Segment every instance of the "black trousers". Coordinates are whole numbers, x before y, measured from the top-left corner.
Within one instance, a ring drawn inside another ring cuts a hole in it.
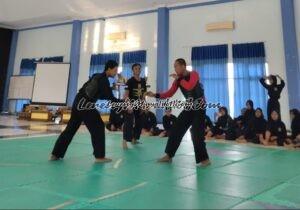
[[[141,110],[134,110],[133,113],[126,113],[125,116],[123,128],[123,139],[129,142],[133,141],[132,140],[132,139],[139,140],[140,138],[141,133],[142,129],[141,114]]]
[[[92,143],[94,151],[93,153],[96,158],[105,158],[105,127],[103,122],[100,116],[98,111],[96,109],[88,110],[78,110],[77,107],[80,101],[84,96],[79,93],[76,97],[72,107],[71,117],[69,121],[65,130],[61,134],[57,140],[55,144],[54,148],[52,152],[53,155],[59,158],[64,158],[64,157],[69,145],[81,124],[84,122],[89,131],[91,135]]]
[[[274,99],[271,99],[271,97],[268,101],[267,108],[268,120],[272,119],[271,118],[271,115],[272,111],[276,110],[277,112],[278,110],[279,114],[278,112],[279,116],[280,116],[280,104],[278,100]]]
[[[196,163],[199,163],[208,159],[209,158],[206,147],[205,138],[205,110],[185,111],[180,113],[176,122],[172,128],[165,151],[170,157],[174,157],[177,150],[181,142],[183,137],[190,126],[192,126],[191,131],[192,139],[194,147]]]

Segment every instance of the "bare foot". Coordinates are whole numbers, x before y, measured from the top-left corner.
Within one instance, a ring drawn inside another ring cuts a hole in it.
[[[204,161],[203,161],[198,164],[197,165],[197,166],[202,167],[206,167],[210,165],[211,165],[211,163],[209,159],[208,159]]]
[[[122,142],[122,148],[125,150],[129,149],[128,148],[127,142],[128,141],[124,140]]]
[[[170,157],[168,156],[170,155],[165,155],[165,156],[161,158],[156,162],[161,163],[171,163],[172,162],[172,158]]]
[[[107,163],[112,162],[112,159],[108,158],[96,158],[95,161],[95,163]]]
[[[284,143],[284,147],[290,149],[294,149],[295,147],[295,145],[294,144],[290,144]]]
[[[61,159],[55,156],[56,155],[51,155],[49,159],[49,161],[57,161]]]

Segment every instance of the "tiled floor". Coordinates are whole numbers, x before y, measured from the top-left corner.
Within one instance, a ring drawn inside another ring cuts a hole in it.
[[[300,151],[274,148],[269,148],[212,141],[208,142],[208,148],[213,164],[205,169],[195,167],[192,142],[186,136],[172,164],[156,164],[156,159],[162,155],[167,140],[154,137],[144,137],[141,144],[124,151],[120,147],[122,134],[107,133],[106,146],[107,155],[113,158],[113,162],[105,165],[94,164],[89,134],[82,128],[73,141],[64,160],[59,162],[48,162],[47,160],[57,136],[56,135],[23,137],[18,139],[0,139],[0,208],[9,209],[39,209],[43,208],[58,209],[196,209],[277,209],[300,208]],[[20,126],[13,120],[7,120],[7,125],[14,126],[16,130],[22,130],[21,126],[46,126],[48,131],[42,131],[50,134],[52,128],[55,132],[64,127],[34,123],[20,122]],[[27,135],[31,135],[31,131],[25,130]],[[1,126],[6,120],[1,119]],[[4,130],[0,129],[4,135]]]

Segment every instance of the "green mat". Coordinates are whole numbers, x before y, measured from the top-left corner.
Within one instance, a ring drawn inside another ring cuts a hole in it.
[[[77,135],[71,145],[64,160],[59,162],[49,162],[48,158],[57,136],[38,137],[10,140],[0,140],[0,209],[125,209],[277,209],[300,208],[300,152],[281,149],[267,148],[210,141],[207,145],[213,164],[207,168],[196,168],[192,143],[187,140],[183,141],[172,164],[156,164],[156,159],[163,155],[166,139],[161,139],[154,137],[146,137],[142,139],[142,144],[132,147],[127,151],[121,150],[121,134],[107,134],[107,156],[114,159],[112,163],[102,165],[94,164],[89,134],[82,133]]]

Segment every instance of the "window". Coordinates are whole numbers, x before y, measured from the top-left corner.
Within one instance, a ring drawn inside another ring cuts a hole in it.
[[[222,107],[223,106],[229,107],[228,75],[227,71],[228,57],[228,45],[217,45],[215,46],[194,47],[192,50],[192,65],[194,69],[200,73],[201,82],[203,85],[205,92],[205,98],[208,103],[221,103]],[[206,114],[213,119],[215,114],[216,110],[212,109],[208,109]]]
[[[260,107],[266,114],[267,95],[265,90],[259,82],[260,78],[266,75],[266,68],[267,66],[265,58],[265,54],[264,43],[249,43],[245,44],[234,44],[233,47],[234,82],[234,113],[236,117],[240,114],[240,110],[244,107],[247,100],[251,99],[254,103],[255,107]]]

